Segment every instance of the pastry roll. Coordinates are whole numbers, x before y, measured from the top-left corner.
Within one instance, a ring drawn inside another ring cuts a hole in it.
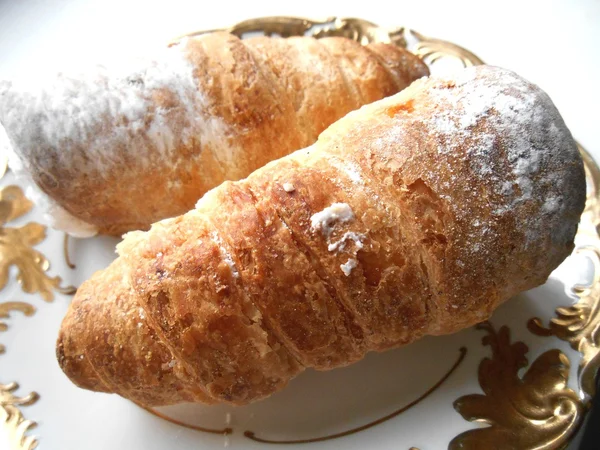
[[[307,37],[280,39],[264,37],[241,40],[227,33],[219,32],[185,40],[150,59],[114,67],[99,66],[87,73],[76,76],[61,75],[39,88],[17,82],[0,83],[0,147],[10,154],[10,166],[29,180],[48,210],[52,224],[75,235],[88,236],[97,233],[119,235],[129,230],[147,229],[154,221],[186,213],[205,192],[227,180],[238,180],[267,163],[313,143],[326,127],[347,113],[363,105],[396,93],[416,79],[428,74],[428,69],[415,55],[391,44],[371,44],[364,46],[345,38],[326,38],[319,40]]]
[[[154,224],[149,232],[131,232],[118,247],[118,259],[81,286],[62,324],[57,346],[58,363],[76,385],[97,391],[112,392],[149,406],[185,402],[245,404],[270,396],[307,367],[325,371],[359,361],[368,351],[381,351],[405,345],[425,336],[452,333],[487,319],[500,304],[520,292],[542,284],[571,251],[586,192],[583,166],[577,146],[550,98],[536,86],[508,70],[487,66],[469,68],[453,76],[421,79],[402,92],[351,113],[328,128],[313,145],[270,163],[239,182],[226,182],[206,194],[189,213]]]

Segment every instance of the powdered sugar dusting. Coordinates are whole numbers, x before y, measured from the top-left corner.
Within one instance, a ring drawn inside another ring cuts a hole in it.
[[[360,168],[355,164],[350,162],[346,162],[342,167],[342,169],[346,175],[350,178],[351,181],[357,184],[364,184],[360,172]]]
[[[330,164],[342,172],[355,184],[363,186],[365,185],[364,181],[362,177],[362,171],[359,165],[351,161],[342,161],[335,157],[330,157],[329,160]]]
[[[25,169],[21,160],[16,154],[2,124],[0,124],[0,155],[7,157],[10,168],[15,175],[20,180],[26,185],[25,194],[43,213],[44,219],[51,227],[62,230],[75,237],[82,238],[90,237],[96,235],[98,231],[97,227],[82,220],[72,215],[55,201],[43,192],[35,183],[31,177],[30,173]]]
[[[452,197],[452,190],[472,191],[467,195],[481,195],[481,187],[486,186],[490,192],[488,200],[494,216],[487,219],[492,222],[516,208],[537,205],[542,214],[532,214],[527,223],[518,223],[525,238],[524,246],[539,245],[550,232],[551,239],[557,243],[567,243],[574,233],[573,221],[564,220],[566,212],[574,209],[573,205],[582,199],[571,179],[561,176],[561,170],[578,159],[576,146],[562,119],[548,96],[541,89],[508,70],[487,66],[465,69],[448,79],[431,79],[426,81],[428,98],[434,112],[422,121],[437,138],[439,155],[450,162],[463,157],[472,175],[472,180],[462,172],[441,184],[446,192],[439,192],[441,196]],[[488,233],[487,239],[492,238],[493,226],[473,226],[474,237]],[[468,217],[470,211],[462,205],[452,205],[456,214]],[[450,172],[460,164],[448,163]],[[435,171],[430,171],[430,179],[436,179]],[[477,125],[477,133],[472,131]]]
[[[290,193],[294,192],[295,190],[295,188],[293,184],[289,183],[284,183],[282,186],[285,192]]]
[[[338,239],[332,242],[332,235],[337,224],[349,222],[355,218],[354,214],[350,206],[345,203],[335,203],[319,212],[314,214],[311,218],[311,227],[314,232],[321,232],[326,238],[329,252],[345,252],[356,256],[359,250],[364,249],[364,241],[367,235],[353,231],[347,231]],[[349,276],[352,270],[357,266],[358,262],[355,258],[349,258],[346,263],[339,265],[345,276]],[[347,249],[348,242],[353,242],[352,247]]]
[[[329,237],[333,230],[333,226],[337,223],[343,223],[354,219],[354,214],[350,206],[345,203],[333,203],[332,205],[311,216],[311,227],[313,231],[321,231],[325,236]]]
[[[43,211],[43,216],[46,221],[51,227],[62,230],[75,237],[83,238],[93,236],[97,234],[97,227],[82,220],[72,215],[41,190],[34,182],[29,173],[24,167],[21,159],[17,156],[2,124],[0,122],[0,155],[7,158],[10,168],[19,180],[23,181],[26,185],[25,194],[31,200]]]
[[[109,174],[121,173],[124,164],[145,168],[178,163],[180,159],[174,150],[181,146],[200,141],[203,147],[209,146],[220,161],[236,163],[236,149],[228,142],[229,128],[221,119],[208,114],[208,102],[194,77],[194,67],[188,59],[185,42],[149,57],[116,62],[102,66],[91,67],[77,75],[60,74],[49,79],[21,80],[0,82],[0,122],[4,127],[17,157],[22,159],[25,172],[46,172],[63,184],[71,181],[58,175],[71,171],[69,178],[75,173],[95,179],[105,179]]]
[[[350,276],[351,273],[353,269],[357,267],[358,263],[359,262],[355,259],[353,258],[349,258],[347,262],[341,265],[340,266],[341,269],[345,276]]]
[[[144,162],[144,154],[155,152],[167,155],[175,146],[177,125],[168,116],[169,109],[157,108],[153,97],[160,93],[174,96],[175,107],[183,109],[188,117],[198,117],[198,106],[205,103],[193,77],[193,68],[178,46],[160,53],[155,59],[137,59],[112,65],[96,66],[74,76],[60,73],[55,79],[4,82],[0,89],[1,104],[0,118],[16,146],[17,153],[24,155],[34,152],[41,142],[43,147],[62,150],[49,152],[46,158],[58,158],[60,165],[84,165],[91,164],[98,167],[110,165],[110,149],[120,145],[134,144],[139,160]],[[67,150],[71,144],[86,144],[86,157],[72,154]],[[192,138],[192,128],[198,128],[200,124],[196,123],[182,130],[183,141]],[[40,151],[37,157],[45,157]]]
[[[346,248],[347,241],[352,241],[357,251],[364,247],[363,242],[365,235],[350,231],[348,231],[338,240],[333,242],[328,245],[328,251],[342,251]]]

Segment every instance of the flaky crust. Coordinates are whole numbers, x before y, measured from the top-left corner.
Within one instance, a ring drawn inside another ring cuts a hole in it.
[[[318,40],[306,37],[275,39],[264,37],[241,40],[230,34],[219,32],[190,39],[168,50],[157,59],[123,71],[98,68],[98,73],[74,78],[62,76],[45,91],[36,92],[10,85],[0,86],[0,122],[6,130],[15,152],[36,184],[68,213],[94,227],[101,233],[118,235],[134,229],[147,229],[153,222],[187,212],[205,192],[226,180],[238,180],[267,163],[313,143],[326,127],[353,109],[398,92],[416,79],[428,74],[428,69],[415,55],[390,44],[361,45],[348,39],[335,37]]]
[[[401,93],[355,111],[325,130],[315,145],[271,163],[239,182],[226,182],[206,194],[188,214],[154,224],[150,231],[129,233],[119,247],[120,258],[81,287],[63,323],[57,346],[58,362],[74,383],[89,389],[118,393],[150,405],[189,401],[243,404],[262,398],[280,389],[305,367],[326,370],[356,362],[368,351],[381,351],[409,343],[425,335],[451,333],[488,318],[498,305],[517,293],[543,283],[555,267],[571,252],[578,221],[584,205],[585,183],[583,168],[575,143],[552,102],[539,88],[504,69],[485,66],[464,70],[452,78],[422,79]]]

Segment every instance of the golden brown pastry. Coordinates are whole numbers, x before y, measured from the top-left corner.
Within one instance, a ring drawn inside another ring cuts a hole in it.
[[[30,176],[32,183],[51,199],[48,207],[53,225],[80,236],[100,233],[117,235],[133,229],[146,229],[155,221],[187,212],[204,193],[224,181],[240,179],[267,163],[313,143],[326,127],[353,109],[398,92],[416,79],[428,74],[428,69],[415,55],[391,44],[372,44],[364,46],[345,38],[326,38],[321,40],[305,37],[278,39],[263,37],[242,41],[233,35],[220,32],[189,39],[167,50],[154,61],[137,62],[130,67],[99,68],[94,72],[73,78],[62,75],[44,90],[34,91],[32,86],[6,83],[0,85],[0,149],[5,128],[4,145],[11,154],[11,167]]]
[[[423,336],[452,333],[488,318],[497,306],[515,294],[544,283],[552,270],[570,253],[585,197],[584,169],[575,142],[549,97],[535,85],[504,69],[482,66],[464,70],[452,78],[430,78],[417,81],[405,91],[349,114],[322,133],[316,144],[258,169],[245,180],[225,183],[207,193],[188,214],[154,224],[149,232],[130,232],[119,246],[117,261],[81,286],[63,322],[57,345],[58,363],[75,384],[88,389],[116,393],[147,405],[160,405],[184,401],[245,404],[265,397],[280,389],[307,366],[323,371],[353,363],[370,351],[381,351],[407,344]]]

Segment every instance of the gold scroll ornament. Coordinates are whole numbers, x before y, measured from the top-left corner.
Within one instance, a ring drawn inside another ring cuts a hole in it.
[[[479,367],[479,382],[485,394],[464,395],[454,402],[454,407],[466,420],[482,422],[491,426],[464,432],[453,439],[448,447],[452,450],[472,450],[488,448],[489,443],[494,443],[493,449],[525,449],[548,450],[561,448],[578,427],[583,417],[583,406],[577,394],[567,387],[570,364],[566,355],[556,348],[542,354],[528,367],[527,354],[528,348],[522,341],[511,343],[509,330],[505,325],[497,332],[490,323],[486,322],[477,326],[487,332],[482,343],[492,348],[492,357],[483,359]],[[519,377],[519,370],[527,368],[523,376]]]
[[[11,265],[17,267],[17,280],[25,293],[38,293],[45,301],[53,301],[55,291],[65,294],[72,294],[76,290],[72,287],[61,287],[61,277],[51,277],[46,273],[50,266],[48,259],[33,247],[46,239],[46,227],[32,221],[22,226],[12,227],[8,223],[23,216],[32,210],[33,204],[25,196],[21,188],[13,185],[0,188],[0,291],[4,288],[8,282]],[[25,419],[19,407],[32,404],[40,397],[34,392],[22,397],[13,394],[19,385],[13,382],[5,385],[0,383],[0,421],[7,435],[10,450],[31,450],[37,446],[37,438],[26,435],[27,431],[34,427],[35,423]],[[0,319],[8,319],[10,311],[19,311],[28,316],[32,316],[36,309],[29,303],[17,301],[0,302]],[[0,177],[4,175],[6,168],[6,161],[0,161]],[[0,321],[0,331],[6,331],[9,326],[5,323]],[[5,347],[0,343],[0,354],[5,352]]]
[[[578,298],[577,303],[571,306],[557,309],[557,317],[551,320],[548,328],[544,328],[538,318],[532,319],[528,324],[529,329],[536,334],[544,336],[555,336],[569,343],[573,349],[581,353],[582,357],[578,369],[578,383],[587,404],[596,392],[595,381],[596,375],[600,366],[600,211],[600,169],[594,163],[592,158],[584,149],[580,148],[585,164],[588,189],[588,195],[578,234],[588,242],[576,248],[574,253],[588,257],[592,263],[594,268],[593,278],[589,286],[575,286],[572,291]]]
[[[354,18],[341,18],[331,17],[321,21],[290,17],[266,17],[247,20],[223,29],[204,30],[185,34],[172,40],[168,45],[174,45],[183,39],[216,31],[223,31],[231,33],[241,38],[257,34],[272,36],[290,37],[295,36],[309,36],[317,38],[336,36],[354,40],[364,45],[376,42],[394,44],[409,50],[424,60],[429,66],[444,58],[452,58],[457,59],[466,67],[484,63],[475,54],[451,42],[427,37],[413,30],[403,27],[387,29],[365,20]]]
[[[63,294],[73,294],[75,290],[73,287],[60,287],[61,277],[48,277],[47,272],[50,266],[48,259],[33,247],[43,241],[46,237],[46,227],[38,223],[31,222],[19,227],[8,227],[8,222],[23,216],[31,210],[33,205],[25,196],[21,188],[15,185],[0,188],[0,290],[6,286],[9,276],[9,270],[11,266],[16,266],[18,270],[16,279],[21,285],[22,290],[27,293],[39,293],[45,301],[52,301],[54,297],[53,291],[57,291]]]
[[[24,418],[18,406],[25,406],[34,403],[39,397],[35,391],[23,397],[15,396],[14,391],[18,388],[18,384],[13,382],[6,385],[0,384],[0,424],[2,425],[8,440],[9,450],[33,450],[37,445],[37,438],[30,436],[26,436],[27,431],[36,426],[35,423]],[[8,319],[10,311],[19,311],[28,316],[32,316],[36,309],[30,304],[23,302],[5,302],[0,304],[0,319]],[[0,321],[0,331],[6,331],[9,326],[5,323]],[[5,347],[0,343],[0,353],[5,353]]]
[[[600,324],[600,239],[598,235],[600,220],[600,198],[597,189],[600,185],[600,172],[590,156],[582,149],[591,188],[582,222],[593,224],[593,243],[575,251],[592,255],[596,270],[593,284],[588,287],[577,287],[575,291],[580,301],[574,306],[560,309],[548,328],[543,328],[539,320],[531,319],[530,329],[539,334],[555,336],[568,342],[583,355],[579,370],[579,385],[585,395],[581,397],[567,387],[569,363],[567,356],[558,350],[549,350],[529,365],[526,358],[528,349],[523,342],[510,342],[508,329],[503,327],[497,332],[489,323],[479,326],[487,333],[482,344],[492,347],[492,357],[483,359],[479,368],[479,380],[484,393],[465,396],[455,401],[455,408],[467,420],[487,423],[489,427],[463,432],[450,443],[450,449],[473,449],[488,448],[491,441],[503,448],[536,449],[562,448],[566,445],[579,425],[594,390],[593,379],[598,367]],[[245,21],[223,30],[243,37],[254,34],[289,36],[307,35],[318,38],[328,36],[343,36],[364,44],[375,42],[393,43],[413,52],[431,66],[444,59],[453,58],[466,67],[484,63],[476,55],[450,42],[429,38],[404,27],[385,29],[365,20],[350,18],[330,18],[320,21],[286,17],[268,17]],[[32,223],[16,228],[6,227],[8,222],[28,212],[32,206],[17,186],[9,186],[0,190],[0,290],[6,285],[9,266],[14,265],[20,270],[17,278],[25,292],[38,292],[47,302],[53,299],[53,291],[72,294],[73,288],[60,288],[60,277],[49,278],[46,273],[49,267],[48,259],[31,247],[45,239],[45,227]],[[35,424],[24,419],[18,407],[33,403],[38,398],[35,393],[20,398],[13,394],[17,384],[0,385],[0,420],[8,431],[11,450],[33,449],[37,444],[37,439],[24,435]],[[8,311],[16,309],[30,315],[34,311],[31,305],[21,302],[0,303],[0,317],[7,317]],[[199,35],[210,31],[199,31],[173,40],[171,44],[175,44],[184,37]],[[0,174],[5,173],[6,161],[0,160]],[[525,375],[519,376],[520,369],[525,369]],[[0,332],[7,326],[0,322]]]

